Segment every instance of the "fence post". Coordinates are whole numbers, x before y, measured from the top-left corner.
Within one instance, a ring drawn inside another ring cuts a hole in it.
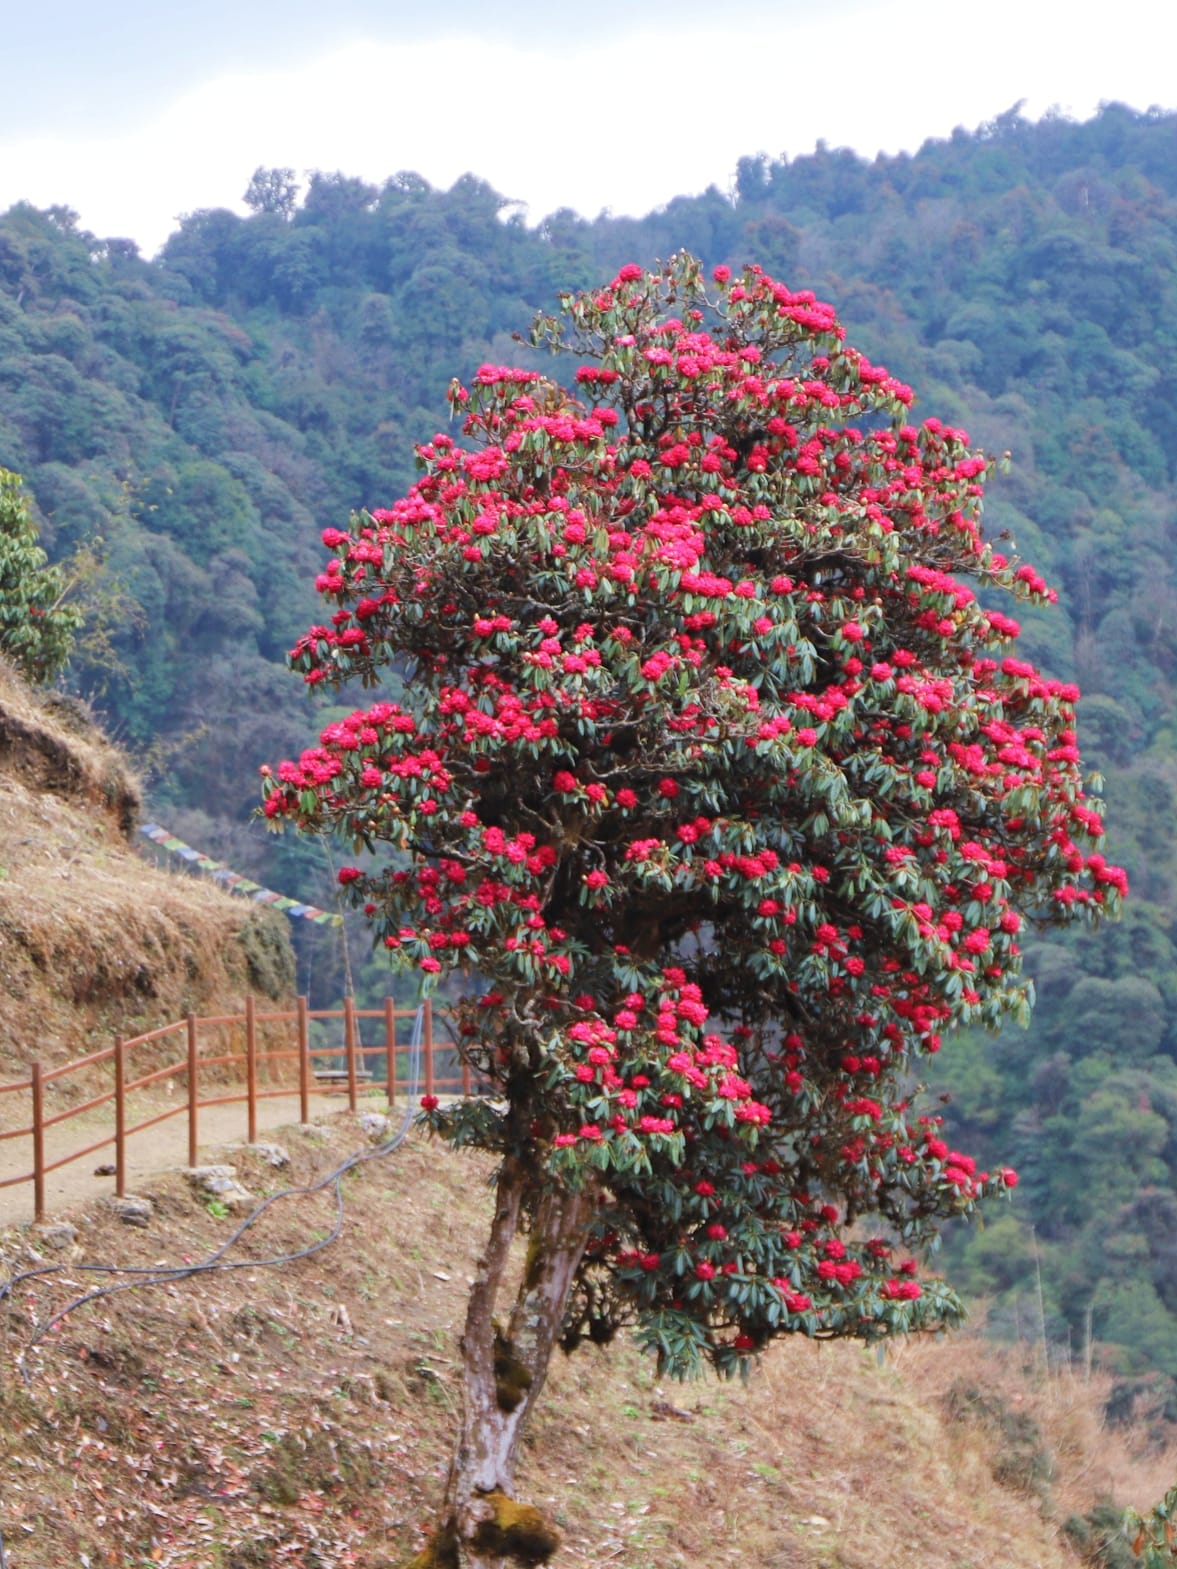
[[[247,1087],[248,1119],[248,1144],[255,1144],[257,1137],[257,1063],[255,1009],[253,993],[246,995],[245,1010]]]
[[[125,1094],[125,1044],[122,1035],[116,1035],[114,1045],[115,1111],[115,1196],[124,1197],[126,1189],[126,1121]]]
[[[390,1109],[395,1105],[396,1063],[396,1012],[393,998],[386,996],[384,1001],[386,1054],[387,1098]]]
[[[357,1109],[356,1024],[353,996],[350,992],[344,997],[345,1031],[345,1039],[349,1110],[354,1114]]]
[[[45,1177],[42,1068],[39,1061],[31,1064],[32,1126],[34,1177],[34,1221],[40,1223],[45,1219]]]
[[[297,999],[298,1015],[299,1089],[300,1095],[300,1121],[305,1124],[309,1122],[310,1066],[309,1041],[308,998],[301,994]]]
[[[424,1045],[425,1093],[431,1096],[434,1092],[434,1064],[431,997],[424,1000]]]
[[[197,1019],[195,1013],[189,1012],[187,1018],[188,1066],[188,1160],[190,1168],[196,1166],[198,1157],[198,1110],[199,1098],[198,1073]]]

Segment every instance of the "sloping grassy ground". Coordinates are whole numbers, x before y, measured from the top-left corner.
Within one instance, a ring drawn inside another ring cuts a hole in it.
[[[27,1357],[28,1385],[16,1365],[33,1332],[67,1301],[104,1280],[79,1266],[112,1262],[143,1268],[202,1259],[237,1223],[199,1200],[176,1173],[151,1183],[155,1213],[147,1229],[129,1229],[98,1205],[75,1216],[77,1244],[55,1253],[35,1231],[0,1233],[5,1271],[35,1266],[31,1248],[61,1272],[20,1282],[0,1311],[0,1512],[11,1568],[236,1569],[397,1566],[422,1544],[441,1485],[459,1382],[455,1351],[467,1284],[488,1212],[485,1163],[413,1139],[389,1156],[360,1166],[345,1178],[343,1235],[327,1249],[276,1269],[248,1266],[114,1295],[76,1310]],[[1059,1534],[1060,1520],[1117,1487],[1120,1503],[1151,1503],[1174,1473],[1174,1454],[1135,1454],[1132,1438],[1100,1431],[1099,1385],[1026,1375],[971,1340],[900,1348],[883,1362],[853,1346],[779,1345],[747,1386],[661,1385],[631,1347],[587,1348],[555,1364],[523,1464],[520,1487],[565,1533],[556,1564],[655,1569],[750,1565],[781,1569],[1057,1569],[1076,1563]],[[344,1115],[323,1129],[286,1134],[294,1171],[276,1172],[254,1153],[232,1157],[255,1194],[320,1177],[366,1140],[362,1126]],[[276,1204],[229,1257],[240,1260],[299,1250],[332,1231],[335,1200],[329,1193]]]

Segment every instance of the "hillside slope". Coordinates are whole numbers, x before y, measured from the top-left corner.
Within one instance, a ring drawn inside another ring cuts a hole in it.
[[[127,759],[93,727],[77,707],[28,689],[11,667],[0,663],[0,1031],[0,1076],[15,1076],[34,1055],[48,1063],[80,1054],[101,1031],[131,1033],[180,1016],[186,1011],[215,1012],[221,1004],[239,1006],[245,989],[287,998],[293,992],[293,968],[284,919],[194,879],[169,876],[146,864],[130,846],[139,811],[139,790]]]
[[[415,1137],[389,1156],[362,1165],[345,1178],[339,1241],[279,1268],[245,1267],[117,1294],[75,1312],[28,1355],[31,1383],[22,1385],[16,1362],[37,1327],[79,1293],[110,1282],[82,1270],[109,1261],[140,1267],[198,1261],[226,1240],[238,1222],[206,1208],[177,1173],[151,1183],[154,1214],[146,1230],[127,1229],[100,1205],[75,1215],[76,1245],[55,1253],[39,1233],[0,1232],[0,1265],[29,1268],[35,1243],[59,1273],[20,1281],[0,1310],[0,1516],[12,1569],[73,1569],[76,1564],[234,1569],[290,1564],[325,1569],[387,1569],[421,1545],[441,1484],[459,1384],[455,1350],[467,1283],[488,1213],[485,1161],[445,1152]],[[928,1346],[897,1346],[886,1361],[847,1345],[782,1344],[766,1357],[749,1385],[658,1385],[651,1365],[622,1343],[556,1361],[523,1464],[520,1489],[557,1521],[565,1539],[555,1565],[612,1565],[619,1569],[911,1569],[1064,1569],[1075,1564],[1059,1522],[1113,1491],[1138,1504],[1159,1495],[1173,1470],[1173,1454],[1133,1459],[1131,1435],[1103,1434],[1094,1415],[1103,1386],[1057,1377],[1034,1379],[965,1338]],[[231,1156],[255,1194],[319,1180],[366,1139],[362,1125],[345,1115],[320,1128],[286,1131],[292,1167],[278,1174],[259,1151]],[[337,1216],[332,1191],[273,1206],[229,1256],[240,1261],[296,1252],[329,1237]]]

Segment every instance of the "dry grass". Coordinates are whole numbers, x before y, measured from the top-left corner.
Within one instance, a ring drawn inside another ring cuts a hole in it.
[[[13,1569],[73,1569],[84,1553],[94,1566],[249,1569],[258,1564],[389,1569],[420,1546],[440,1490],[459,1385],[456,1345],[468,1279],[488,1214],[485,1162],[414,1141],[348,1177],[345,1234],[327,1253],[279,1269],[246,1269],[116,1298],[77,1312],[32,1360],[36,1378],[26,1393],[11,1369],[29,1329],[85,1280],[29,1282],[0,1323],[7,1364],[0,1378],[0,1508]],[[853,1346],[779,1345],[748,1386],[662,1385],[629,1345],[585,1349],[554,1366],[521,1467],[520,1492],[554,1518],[565,1536],[557,1563],[637,1569],[911,1569],[1075,1569],[1057,1523],[1116,1488],[1119,1502],[1148,1503],[1164,1489],[1163,1464],[1098,1428],[1099,1386],[1027,1378],[1015,1361],[965,1339],[903,1349],[883,1362]],[[202,1255],[232,1224],[209,1214],[175,1177],[152,1184],[157,1215],[149,1231],[128,1231],[97,1208],[78,1218],[80,1261],[146,1264]],[[1032,1492],[994,1478],[1002,1447],[990,1430],[949,1416],[944,1395],[964,1379],[1033,1411],[1055,1468],[1046,1490]],[[330,1205],[315,1198],[271,1212],[250,1251],[293,1249],[330,1227]],[[299,1180],[328,1169],[362,1134],[346,1116],[319,1135],[290,1134]],[[246,1163],[255,1192],[276,1181],[274,1172]],[[25,1243],[8,1233],[10,1268]]]
[[[950,1402],[953,1389],[981,1389],[997,1404],[1033,1425],[1049,1464],[1049,1475],[1040,1493],[1053,1518],[1086,1513],[1097,1503],[1105,1501],[1146,1510],[1163,1496],[1177,1476],[1177,1433],[1163,1438],[1163,1424],[1109,1425],[1103,1415],[1113,1383],[1112,1375],[1096,1371],[1088,1376],[1067,1364],[1046,1366],[1038,1348],[1028,1344],[998,1348],[972,1335],[946,1344],[912,1343],[898,1349],[895,1360],[901,1375],[944,1406]],[[956,1442],[993,1451],[995,1431],[957,1423]]]
[[[15,1076],[36,1055],[48,1064],[85,1051],[98,1035],[147,1029],[192,1009],[203,1013],[239,1003],[247,987],[272,995],[294,989],[284,919],[191,878],[164,874],[140,860],[129,844],[139,807],[138,786],[123,755],[69,709],[33,693],[0,664],[0,1023],[0,1075]]]

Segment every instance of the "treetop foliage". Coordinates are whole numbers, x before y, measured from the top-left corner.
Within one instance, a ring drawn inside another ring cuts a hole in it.
[[[911,390],[848,344],[832,307],[751,267],[736,276],[682,254],[653,273],[627,264],[606,287],[563,297],[560,317],[539,317],[531,340],[577,359],[570,385],[490,363],[450,392],[465,442],[440,434],[418,451],[422,474],[403,500],[322,534],[331,556],[316,585],[333,613],[298,641],[291,660],[311,686],[372,685],[394,664],[406,674],[405,694],[331,722],[316,745],[266,778],[266,817],[386,850],[375,868],[345,867],[339,878],[395,959],[428,975],[477,974],[486,990],[460,1005],[464,1052],[501,1096],[430,1110],[432,1126],[451,1141],[493,1147],[550,1183],[593,1184],[599,1205],[564,1330],[568,1344],[630,1322],[676,1373],[707,1360],[728,1373],[774,1333],[870,1336],[954,1319],[956,1298],[897,1255],[1014,1178],[980,1171],[909,1106],[912,1070],[953,1026],[1027,1011],[1018,936],[1024,922],[1114,913],[1127,881],[1101,854],[1102,821],[1083,796],[1071,684],[1045,678],[1012,650],[1019,627],[995,597],[1043,606],[1052,596],[1034,569],[993,549],[979,526],[986,459],[939,419],[910,423]]]

